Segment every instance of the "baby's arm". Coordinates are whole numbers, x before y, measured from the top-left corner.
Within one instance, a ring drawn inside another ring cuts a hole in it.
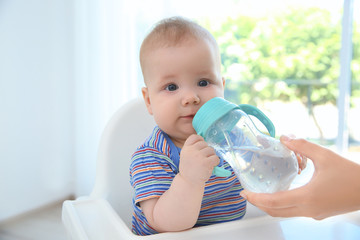
[[[175,176],[169,189],[159,198],[154,198],[141,202],[140,205],[150,225],[158,232],[173,231],[179,231],[191,228],[194,226],[198,218],[205,187],[205,183],[211,175],[213,168],[219,164],[219,158],[217,157],[213,148],[209,147],[202,137],[195,135],[191,135],[186,141],[180,155],[180,160],[179,173]]]

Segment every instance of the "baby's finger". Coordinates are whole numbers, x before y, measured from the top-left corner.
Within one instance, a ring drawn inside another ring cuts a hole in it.
[[[210,164],[214,167],[219,165],[220,161],[219,157],[215,155],[214,155],[210,157],[208,157],[208,160],[212,163]]]
[[[215,167],[220,163],[220,161],[218,157],[208,157],[210,158],[206,158],[205,161],[202,162],[202,166],[203,168],[209,170],[207,171],[212,172]]]
[[[203,156],[208,157],[215,156],[217,157],[215,150],[211,147],[207,146],[205,148],[204,146],[201,150],[201,154],[202,152]]]
[[[189,136],[186,140],[184,144],[184,146],[192,145],[198,142],[204,141],[203,137],[200,137],[202,136],[195,134],[193,134]]]

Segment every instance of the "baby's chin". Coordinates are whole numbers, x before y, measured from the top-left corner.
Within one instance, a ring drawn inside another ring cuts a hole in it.
[[[191,129],[193,130],[183,131],[183,134],[182,134],[185,139],[186,137],[186,139],[190,136],[194,134],[197,134],[195,130]]]
[[[189,129],[189,136],[193,134],[197,134],[197,133],[193,127],[192,128],[192,124],[191,127]]]

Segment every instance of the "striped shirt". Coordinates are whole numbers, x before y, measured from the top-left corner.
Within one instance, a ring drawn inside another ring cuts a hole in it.
[[[179,171],[180,149],[176,147],[167,134],[162,131],[159,127],[155,127],[152,134],[148,138],[136,151],[132,157],[132,162],[130,168],[130,182],[135,190],[133,201],[133,205],[134,211],[132,219],[132,231],[138,235],[148,235],[158,233],[150,225],[140,207],[139,203],[149,199],[161,197],[163,193],[169,189],[173,179]],[[212,175],[206,183],[199,216],[195,227],[236,220],[240,219],[244,216],[246,209],[246,201],[239,194],[242,189],[241,185],[233,170],[227,162],[220,159],[220,166],[232,172],[231,176],[227,177],[219,177]]]

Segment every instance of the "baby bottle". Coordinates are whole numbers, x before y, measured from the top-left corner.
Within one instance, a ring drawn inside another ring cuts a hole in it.
[[[196,132],[204,138],[207,143],[215,149],[217,155],[229,163],[244,188],[254,192],[271,193],[283,190],[287,190],[298,172],[298,163],[295,154],[284,146],[280,141],[274,138],[275,132],[273,124],[260,110],[253,106],[244,104],[238,105],[232,103],[222,98],[213,98],[204,104],[197,112],[193,120],[193,125]],[[251,119],[247,114],[251,115],[257,118],[262,122],[269,132],[270,136],[264,134],[258,130]],[[223,174],[225,169],[218,168],[213,172]]]

